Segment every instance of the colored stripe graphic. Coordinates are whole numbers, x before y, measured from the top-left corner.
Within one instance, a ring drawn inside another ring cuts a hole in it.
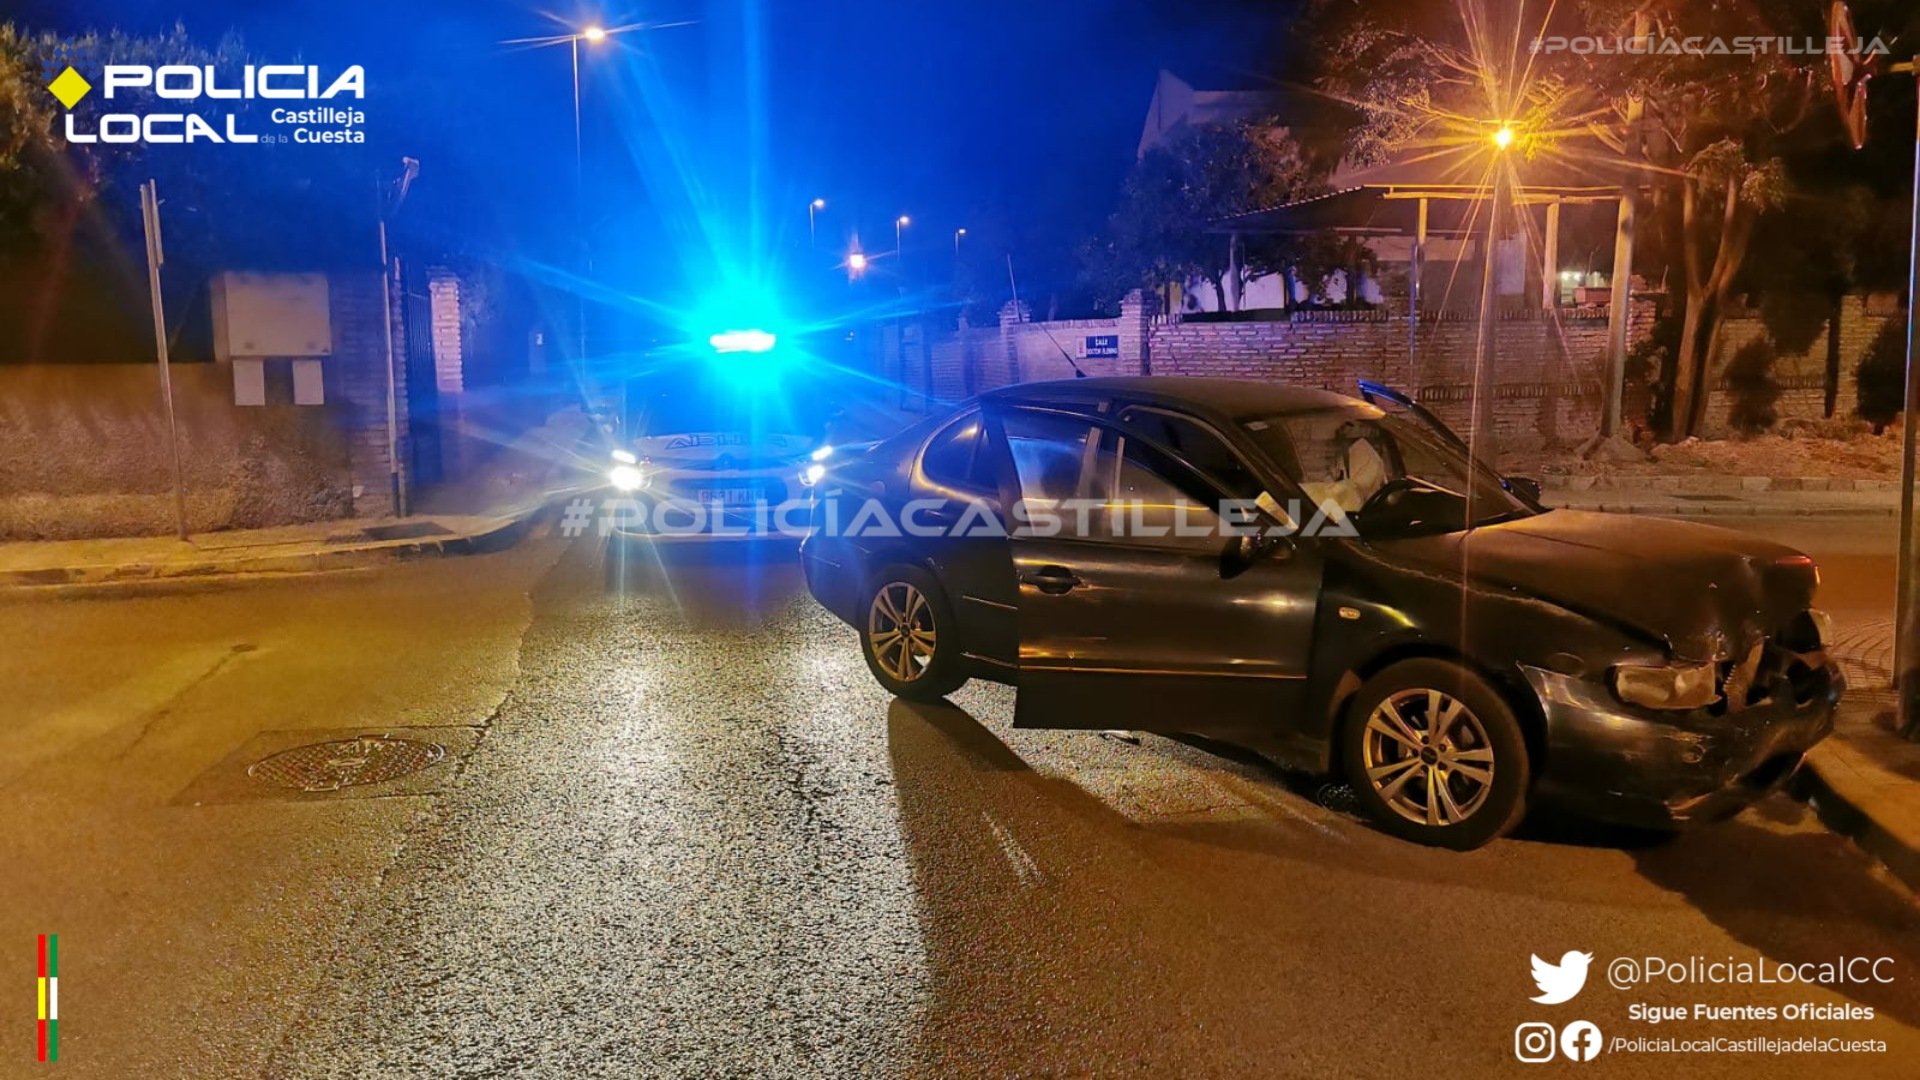
[[[41,1061],[58,1061],[58,935],[41,934],[38,939],[38,1006],[37,1059]]]

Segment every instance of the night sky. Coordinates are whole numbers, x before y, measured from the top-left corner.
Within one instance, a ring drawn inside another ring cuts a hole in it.
[[[572,132],[568,49],[499,45],[506,39],[562,33],[572,24],[692,23],[624,35],[584,55],[587,213],[601,275],[632,291],[685,273],[692,246],[759,268],[806,251],[807,201],[826,197],[819,247],[837,253],[855,227],[869,252],[893,247],[893,217],[912,215],[903,258],[916,285],[938,285],[953,272],[952,230],[965,225],[973,259],[1017,257],[1034,293],[1070,287],[1076,243],[1104,219],[1134,151],[1157,69],[1167,66],[1203,84],[1219,76],[1244,80],[1270,74],[1287,4],[1244,0],[1168,3],[1143,0],[962,0],[958,2],[717,0],[569,9],[562,16],[503,0],[340,0],[322,5],[266,4],[253,0],[15,0],[9,17],[32,28],[159,31],[178,21],[205,43],[235,29],[260,58],[368,68],[370,132],[384,152],[423,160],[418,195],[443,242],[563,261],[572,212]]]

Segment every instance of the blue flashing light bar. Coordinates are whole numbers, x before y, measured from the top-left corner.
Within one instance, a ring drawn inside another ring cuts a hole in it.
[[[729,330],[711,335],[708,341],[717,353],[765,353],[773,350],[777,339],[773,333],[757,329]]]

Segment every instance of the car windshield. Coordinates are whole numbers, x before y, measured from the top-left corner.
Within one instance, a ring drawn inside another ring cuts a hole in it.
[[[1457,444],[1420,422],[1357,403],[1248,420],[1242,425],[1308,499],[1323,506],[1337,506],[1363,535],[1445,531],[1490,524],[1535,512],[1506,490],[1494,473],[1473,463]]]
[[[660,378],[635,381],[627,386],[627,430],[635,437],[716,432],[757,432],[820,436],[831,411],[824,395],[804,386],[781,386],[779,393],[751,393],[720,378]]]

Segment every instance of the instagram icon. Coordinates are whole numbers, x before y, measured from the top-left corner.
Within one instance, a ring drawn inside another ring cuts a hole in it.
[[[1517,1026],[1515,1032],[1514,1050],[1516,1058],[1523,1063],[1543,1063],[1551,1061],[1556,1054],[1557,1038],[1555,1030],[1551,1024],[1539,1022],[1527,1022]]]

